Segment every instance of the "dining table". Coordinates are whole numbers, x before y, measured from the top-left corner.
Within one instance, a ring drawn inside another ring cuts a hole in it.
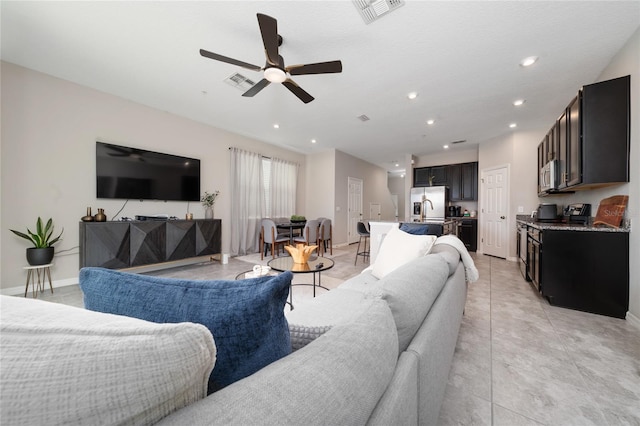
[[[306,222],[287,222],[283,223],[280,223],[276,224],[276,228],[285,230],[284,229],[288,230],[290,242],[291,245],[293,245],[295,236],[293,232],[295,230],[302,230],[305,226]],[[300,236],[302,232],[303,231],[300,231]]]

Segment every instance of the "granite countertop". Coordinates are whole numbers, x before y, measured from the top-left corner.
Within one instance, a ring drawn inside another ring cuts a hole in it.
[[[590,223],[585,225],[577,223],[563,223],[543,222],[539,222],[527,215],[516,215],[516,222],[525,223],[530,226],[542,230],[561,230],[603,232],[630,232],[630,229],[622,227],[618,228],[614,228],[602,225],[596,226],[592,225],[593,218],[591,218]]]

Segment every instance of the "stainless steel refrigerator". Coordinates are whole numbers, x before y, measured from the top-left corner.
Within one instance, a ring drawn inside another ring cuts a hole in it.
[[[411,219],[413,222],[432,221],[444,221],[446,214],[446,210],[448,202],[448,187],[442,186],[433,186],[429,187],[420,187],[412,188],[410,196],[411,202]]]

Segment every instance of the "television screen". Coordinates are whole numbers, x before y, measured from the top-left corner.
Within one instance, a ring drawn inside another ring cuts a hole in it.
[[[200,160],[100,142],[96,142],[96,180],[97,198],[122,199],[139,199],[177,201],[200,201]]]

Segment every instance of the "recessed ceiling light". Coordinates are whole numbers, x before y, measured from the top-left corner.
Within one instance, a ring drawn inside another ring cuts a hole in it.
[[[395,167],[399,167],[399,163],[395,163]]]
[[[279,127],[279,123],[278,125],[277,123],[273,125],[274,130],[275,129],[279,129],[280,125]]]
[[[444,149],[448,149],[449,147],[449,145],[444,145],[443,147]]]
[[[408,93],[407,97],[412,100],[416,98],[418,96],[417,92],[411,92],[409,93]]]
[[[514,106],[519,106],[523,105],[526,101],[523,99],[517,99],[519,100],[515,100],[513,103]]]
[[[531,56],[524,59],[520,62],[520,66],[525,67],[527,67],[533,65],[538,59],[539,58],[535,56]]]
[[[401,174],[400,177],[403,178],[405,177],[405,174]]]
[[[509,127],[512,128],[516,128],[517,126],[517,124],[516,123],[513,123],[509,124]]]
[[[314,144],[317,142],[316,139],[311,139],[311,143]]]
[[[435,122],[436,121],[432,119],[428,119],[430,120],[427,120],[427,124],[429,125],[433,125]]]

